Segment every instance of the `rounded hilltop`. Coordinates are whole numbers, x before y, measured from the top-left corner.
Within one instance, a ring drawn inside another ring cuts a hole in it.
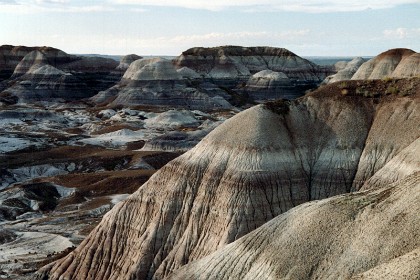
[[[399,48],[397,49],[392,49],[382,53],[361,65],[351,79],[353,80],[376,79],[382,79],[388,77],[400,78],[416,76],[420,74],[420,57],[417,53],[409,49]]]

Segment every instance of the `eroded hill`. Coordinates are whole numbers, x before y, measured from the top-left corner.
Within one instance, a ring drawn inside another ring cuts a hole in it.
[[[365,272],[396,257],[392,253],[409,254],[419,242],[415,207],[419,165],[418,158],[407,155],[419,155],[418,145],[420,116],[420,88],[419,77],[406,80],[384,81],[352,81],[348,84],[337,83],[323,87],[295,101],[279,101],[253,107],[228,120],[215,129],[194,148],[166,165],[125,201],[116,205],[78,248],[62,259],[45,267],[39,274],[39,279],[161,279],[175,272],[175,277],[197,277],[195,270],[203,272],[200,276],[209,278],[245,276],[256,277],[289,275],[298,277],[335,276],[337,272],[324,271],[326,266],[337,265],[349,278]],[[400,227],[388,227],[386,221],[392,222],[398,212],[404,213],[408,221],[403,223],[400,239],[392,235],[392,230]],[[367,238],[386,237],[391,245],[382,255],[377,252],[381,246],[378,242],[368,246],[362,237],[365,228]],[[337,197],[307,204],[302,203],[342,194],[362,188],[368,189],[371,183],[382,190]],[[282,248],[283,244],[290,246],[287,254],[302,254],[301,259],[271,255],[275,248]],[[349,245],[343,259],[334,259],[342,254],[340,244],[350,244],[359,239],[361,244]],[[271,247],[265,255],[251,249],[259,244]],[[364,250],[367,245],[368,256],[351,253],[358,248]],[[387,169],[401,170],[397,176],[389,176]],[[318,236],[332,231],[323,240],[311,239]],[[285,237],[270,241],[275,232]],[[393,85],[399,89],[395,92],[385,90]],[[308,214],[314,216],[310,223],[306,223]],[[270,263],[280,267],[274,273]],[[177,272],[180,266],[196,261],[189,265]],[[376,235],[370,232],[376,228],[381,232]],[[316,234],[312,236],[311,225],[316,228]],[[285,214],[281,214],[300,204],[302,205]],[[224,262],[227,266],[222,269],[217,266]],[[361,234],[351,238],[353,232]],[[394,185],[383,190],[389,183]],[[375,224],[376,220],[384,222]]]

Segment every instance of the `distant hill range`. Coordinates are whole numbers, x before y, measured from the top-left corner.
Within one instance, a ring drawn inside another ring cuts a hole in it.
[[[0,47],[0,89],[3,102],[20,102],[61,99],[68,100],[93,97],[92,101],[98,104],[116,106],[129,105],[164,106],[207,110],[228,108],[276,98],[295,98],[303,95],[306,90],[315,87],[333,72],[330,68],[319,66],[285,49],[265,47],[250,47],[226,46],[214,48],[192,48],[175,57],[144,58],[133,54],[122,57],[97,55],[70,55],[60,50],[48,47],[28,47],[4,45]]]

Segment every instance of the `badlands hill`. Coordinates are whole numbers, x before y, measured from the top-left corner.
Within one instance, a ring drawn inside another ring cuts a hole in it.
[[[121,70],[127,70],[131,63],[137,60],[142,59],[142,57],[135,54],[129,54],[131,55],[127,55],[121,58],[120,62],[116,69]]]
[[[356,58],[352,61],[346,64],[344,68],[339,70],[336,74],[329,76],[323,83],[331,83],[344,80],[359,80],[374,79],[397,78],[406,78],[420,76],[420,54],[412,50],[400,48],[398,49],[392,49],[384,52],[366,62],[360,58]]]
[[[419,246],[420,218],[418,214],[420,210],[420,171],[396,183],[377,190],[370,190],[354,194],[345,195],[301,205],[275,218],[239,240],[208,256],[181,268],[172,275],[168,279],[319,279],[420,279],[420,251]]]
[[[200,277],[208,279],[252,277],[302,279],[328,278],[382,275],[388,271],[397,275],[418,273],[418,255],[415,251],[419,244],[418,195],[420,101],[420,78],[386,81],[349,81],[344,89],[340,82],[327,85],[295,101],[279,101],[253,107],[226,121],[215,129],[193,149],[167,164],[126,200],[116,205],[82,243],[69,255],[43,268],[38,275],[39,279],[162,279],[166,277],[195,279]],[[303,204],[310,201],[323,199],[361,189],[366,191]],[[400,267],[400,271],[392,271],[392,267]]]
[[[380,54],[374,58],[363,64],[353,76],[352,80],[369,79],[381,79],[386,77],[403,78],[419,75],[420,73],[420,58],[419,54],[409,49],[392,49],[387,51]]]
[[[336,74],[329,76],[324,80],[324,83],[331,83],[344,80],[350,80],[359,68],[365,61],[366,60],[360,57],[357,57],[350,61],[345,63],[345,66],[338,70]]]
[[[233,77],[246,79],[251,75],[264,70],[271,70],[277,72],[283,73],[292,80],[300,80],[303,82],[320,82],[323,73],[318,66],[300,57],[288,50],[283,48],[263,47],[222,46],[224,47],[206,48],[192,48],[184,52],[173,61],[179,67],[187,67],[194,70],[198,73],[217,80],[231,79]]]
[[[98,92],[111,86],[119,80],[121,74],[115,73],[114,69],[117,67],[118,63],[111,59],[96,57],[81,57],[68,54],[58,49],[47,47],[15,47],[6,45],[0,47],[0,70],[1,74],[0,87],[0,99],[5,99],[23,102],[33,100],[49,100],[52,98],[74,99],[92,96]]]
[[[264,47],[257,47],[251,48],[231,46],[213,48],[193,48],[186,51],[172,61],[159,58],[136,60],[128,68],[119,84],[99,94],[91,99],[98,104],[103,103],[117,105],[139,104],[152,106],[163,105],[196,109],[229,108],[233,105],[239,105],[256,100],[265,100],[282,97],[294,98],[303,95],[306,89],[316,87],[330,72],[300,57],[285,49]]]

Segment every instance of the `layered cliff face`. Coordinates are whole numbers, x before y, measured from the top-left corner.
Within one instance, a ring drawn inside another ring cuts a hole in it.
[[[420,275],[419,235],[420,229],[420,203],[420,171],[401,181],[378,190],[345,195],[315,202],[307,203],[277,217],[251,233],[211,255],[178,270],[169,279],[321,279],[417,279]]]
[[[231,88],[241,93],[249,93],[255,100],[264,100],[280,98],[295,98],[303,95],[305,89],[312,88],[321,82],[327,75],[331,74],[328,69],[322,68],[310,62],[283,48],[261,47],[224,46],[212,48],[193,48],[184,52],[173,61],[177,68],[187,67],[195,71],[206,79],[220,86],[224,87]],[[246,88],[242,88],[245,83]]]
[[[247,79],[250,75],[265,70],[271,70],[277,72],[284,72],[291,80],[299,80],[309,82],[319,82],[323,80],[325,74],[319,67],[312,63],[283,48],[261,47],[222,46],[224,47],[206,48],[192,48],[182,53],[179,57],[174,60],[175,65],[179,67],[188,67],[207,77],[217,80],[236,78],[243,78]]]
[[[0,82],[11,77],[15,68],[24,57],[25,55],[37,49],[34,47],[14,46],[8,45],[2,45],[0,48]]]
[[[124,74],[120,83],[113,87],[94,96],[92,100],[97,103],[110,103],[114,105],[143,105],[161,107],[169,106],[172,107],[209,110],[207,109],[224,109],[233,107],[226,100],[229,96],[224,92],[220,95],[209,92],[193,86],[189,80],[185,78],[176,70],[171,61],[160,58],[154,58],[152,59],[143,59],[137,60],[132,63]]]
[[[15,47],[2,56],[7,58],[8,63],[7,67],[14,67],[13,74],[0,84],[1,95],[14,96],[21,102],[26,102],[30,100],[46,100],[53,98],[74,99],[88,97],[92,96],[100,90],[110,87],[120,79],[120,75],[113,74],[112,71],[117,67],[118,63],[112,59],[108,59],[95,57],[80,57],[67,54],[60,50],[49,47],[44,47],[24,48],[21,52],[19,47]],[[20,60],[15,66],[14,62],[20,58]]]
[[[126,105],[131,104],[153,106],[169,106],[208,110],[240,106],[250,102],[281,98],[295,98],[303,95],[306,89],[314,87],[325,78],[329,71],[314,64],[300,57],[285,49],[264,47],[256,47],[250,48],[242,47],[226,46],[213,48],[194,48],[186,51],[172,61],[168,61],[160,58],[136,60],[130,65],[119,84],[95,96],[92,100],[97,103],[111,103],[115,105]]]
[[[181,270],[173,277],[206,278],[287,275],[303,278],[308,275],[336,277],[341,268],[349,276],[369,269],[390,258],[393,253],[410,253],[419,236],[411,236],[406,247],[402,239],[418,231],[417,209],[410,209],[402,225],[399,235],[384,233],[384,227],[418,199],[418,166],[408,161],[418,162],[418,157],[407,157],[407,148],[418,155],[417,147],[419,115],[419,79],[413,79],[415,86],[409,94],[402,96],[395,94],[366,97],[349,87],[344,95],[338,84],[328,85],[296,101],[281,101],[253,107],[228,120],[214,130],[193,149],[166,165],[125,201],[115,206],[75,251],[64,258],[45,267],[39,274],[40,279],[162,279],[186,264],[204,257],[218,250],[216,254]],[[412,164],[411,178],[403,174],[385,180],[398,185],[388,190],[347,196],[304,205],[275,219],[259,229],[261,225],[293,207],[306,202],[349,192],[355,183],[362,185],[375,174],[364,171],[385,169],[387,165]],[[361,233],[365,231],[389,241],[390,245],[385,254],[380,255],[377,250],[385,248],[376,243],[369,250],[369,256],[353,253],[371,242]],[[394,209],[384,210],[382,205],[399,200]],[[252,234],[226,247],[230,243],[255,230]],[[329,248],[331,243],[331,258],[323,259]],[[381,222],[370,226],[370,216]],[[278,254],[281,248],[289,248],[282,254]],[[291,257],[295,252],[299,258]],[[226,251],[230,256],[222,256]]]
[[[259,101],[274,99],[278,96],[278,91],[280,87],[282,90],[282,96],[285,98],[294,98],[294,87],[290,79],[282,72],[277,72],[270,70],[263,70],[258,72],[251,76],[247,82],[246,87],[246,91],[254,100]],[[291,89],[290,97],[288,94],[288,89]]]
[[[382,79],[387,77],[398,78],[416,77],[420,74],[419,66],[420,64],[420,58],[419,54],[409,49],[392,49],[382,53],[361,65],[351,79],[354,80],[377,79]]]

